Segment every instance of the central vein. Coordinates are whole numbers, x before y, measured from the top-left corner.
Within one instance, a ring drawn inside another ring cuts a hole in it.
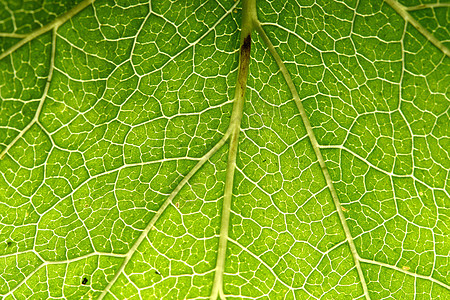
[[[236,167],[236,160],[238,148],[238,143],[244,104],[244,99],[249,71],[249,67],[251,44],[251,32],[253,28],[254,21],[256,21],[256,0],[243,0],[240,46],[239,59],[239,66],[235,90],[234,104],[229,127],[230,133],[230,142],[227,165],[224,195],[222,213],[220,233],[216,266],[215,276],[210,298],[212,300],[216,300],[219,295],[224,298],[222,287],[223,287],[223,276],[224,272],[229,228],[233,187],[234,175]]]

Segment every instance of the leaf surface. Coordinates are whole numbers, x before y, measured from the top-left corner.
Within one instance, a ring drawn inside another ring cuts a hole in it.
[[[211,1],[89,1],[44,2],[0,1],[0,271],[0,299],[437,299],[450,297],[450,217],[450,115],[449,4],[429,1],[362,0],[330,1],[256,1]]]

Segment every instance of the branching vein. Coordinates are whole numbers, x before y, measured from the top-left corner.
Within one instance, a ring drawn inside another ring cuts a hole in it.
[[[427,39],[447,56],[450,56],[450,50],[444,45],[432,34],[427,30],[414,18],[407,12],[415,9],[409,9],[404,6],[395,0],[385,0],[403,19],[409,23],[414,27]]]
[[[255,30],[259,33],[275,60],[283,75],[295,101],[301,117],[306,129],[316,156],[319,163],[334,202],[335,207],[337,211],[346,236],[346,239],[349,245],[364,293],[366,299],[370,299],[368,290],[360,264],[360,258],[358,254],[341,206],[331,178],[320,150],[320,148],[305,110],[289,73],[287,69],[264,30],[259,22],[255,26]]]

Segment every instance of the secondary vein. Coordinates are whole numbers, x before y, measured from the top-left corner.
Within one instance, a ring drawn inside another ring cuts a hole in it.
[[[346,236],[346,239],[349,245],[355,265],[357,271],[360,279],[365,299],[370,300],[368,289],[360,263],[360,257],[357,251],[347,223],[335,189],[321,152],[320,147],[299,96],[289,73],[286,67],[259,22],[255,22],[255,29],[262,38],[276,62],[290,90],[298,109],[314,151],[329,189],[342,226]]]

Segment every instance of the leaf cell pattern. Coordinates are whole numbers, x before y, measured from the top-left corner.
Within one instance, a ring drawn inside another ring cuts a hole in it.
[[[448,299],[450,295],[450,144],[449,3],[420,0],[266,1],[231,1],[92,0],[76,1],[4,1],[0,1],[0,268],[0,299],[411,299]],[[243,78],[242,42],[238,32],[252,31],[248,74],[241,112],[235,91]],[[237,112],[243,117],[238,125],[234,118]]]

